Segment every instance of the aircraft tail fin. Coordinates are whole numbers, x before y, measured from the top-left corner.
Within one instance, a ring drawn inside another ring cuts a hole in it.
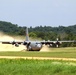
[[[28,28],[26,28],[26,41],[30,41],[29,40]]]

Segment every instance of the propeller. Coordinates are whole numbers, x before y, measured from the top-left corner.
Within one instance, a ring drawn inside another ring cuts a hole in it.
[[[59,38],[56,38],[57,41],[59,41]]]
[[[57,49],[59,46],[57,43],[56,45]]]
[[[58,37],[56,40],[56,47],[58,48],[60,44],[59,39]]]

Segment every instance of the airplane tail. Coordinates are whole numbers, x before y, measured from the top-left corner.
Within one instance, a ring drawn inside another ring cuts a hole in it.
[[[26,28],[26,41],[30,41],[29,40],[28,28]]]

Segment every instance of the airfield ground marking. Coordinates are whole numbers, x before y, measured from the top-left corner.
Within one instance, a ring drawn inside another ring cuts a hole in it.
[[[76,61],[76,59],[74,58],[59,58],[47,57],[26,57],[14,56],[0,56],[0,59],[32,59],[37,60],[35,59],[40,60],[58,60],[71,61]]]

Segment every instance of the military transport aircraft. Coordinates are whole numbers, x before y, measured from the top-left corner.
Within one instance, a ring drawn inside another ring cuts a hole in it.
[[[55,41],[49,41],[51,40],[45,41],[30,41],[29,38],[28,32],[28,28],[26,28],[26,40],[24,41],[0,41],[2,44],[11,44],[17,46],[15,47],[19,47],[20,44],[22,44],[26,46],[27,47],[27,51],[40,51],[43,45],[43,44],[47,45],[51,46],[49,45],[55,44],[57,48],[62,42],[76,42],[76,41],[72,40],[73,41],[59,41],[58,39]]]

